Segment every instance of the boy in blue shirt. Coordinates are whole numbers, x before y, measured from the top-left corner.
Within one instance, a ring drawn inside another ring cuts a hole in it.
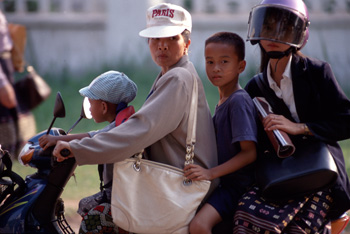
[[[220,178],[220,185],[210,196],[207,201],[195,216],[190,225],[190,234],[197,234],[211,233],[214,226],[222,221],[227,221],[232,224],[233,216],[239,199],[254,182],[254,173],[252,164],[256,159],[257,127],[257,114],[251,98],[239,84],[239,74],[243,72],[246,66],[245,55],[245,47],[244,42],[241,37],[236,34],[227,32],[221,32],[215,34],[207,39],[205,43],[205,51],[206,71],[208,78],[214,86],[218,87],[219,95],[220,98],[215,110],[213,118],[216,135],[219,166],[212,168],[206,169],[194,164],[187,165],[184,169],[186,178],[194,180],[212,180],[216,178]]]

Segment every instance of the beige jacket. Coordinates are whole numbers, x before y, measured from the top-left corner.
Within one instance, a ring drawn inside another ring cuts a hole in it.
[[[198,86],[198,106],[197,129],[197,141],[195,147],[195,155],[194,162],[206,168],[217,166],[217,155],[214,129],[210,112],[205,95],[202,83],[192,63],[188,60],[188,56],[182,56],[184,57],[165,74],[156,79],[152,88],[153,92],[138,111],[130,117],[128,121],[119,126],[112,129],[108,132],[98,134],[92,138],[87,138],[71,141],[70,145],[77,161],[78,165],[113,163],[123,160],[139,152],[143,149],[147,148],[149,159],[182,168],[184,167],[186,148],[186,135],[193,81],[192,75],[197,78]]]

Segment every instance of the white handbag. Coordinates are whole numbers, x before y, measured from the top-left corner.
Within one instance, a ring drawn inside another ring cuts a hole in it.
[[[206,180],[198,181],[187,180],[184,176],[183,170],[176,167],[144,159],[142,159],[142,152],[136,156],[114,164],[113,180],[111,204],[112,217],[115,224],[122,229],[135,233],[169,234],[170,233],[189,233],[188,226],[194,216],[199,205],[209,190],[211,182]],[[193,163],[197,113],[198,91],[197,79],[194,80],[191,105],[189,116],[186,144],[187,144],[185,165]]]

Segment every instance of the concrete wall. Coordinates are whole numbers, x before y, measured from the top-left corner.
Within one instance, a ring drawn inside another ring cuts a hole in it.
[[[145,27],[145,12],[148,7],[162,1],[158,0],[95,0],[83,1],[73,0],[69,1],[65,0],[64,10],[56,12],[49,12],[47,5],[44,12],[28,13],[24,10],[20,12],[6,13],[9,22],[16,22],[25,24],[28,29],[28,46],[26,55],[28,62],[34,64],[40,73],[54,73],[59,75],[68,73],[77,78],[88,71],[99,69],[105,65],[112,67],[122,63],[131,64],[136,68],[145,64],[152,64],[146,40],[138,36],[138,32]],[[350,73],[350,48],[347,43],[350,37],[350,15],[345,0],[327,1],[308,0],[311,21],[309,42],[303,50],[304,54],[328,61],[332,66],[337,77],[343,86],[350,86],[347,78]],[[212,34],[219,31],[233,31],[246,38],[247,23],[250,9],[261,0],[234,1],[224,0],[191,0],[193,23],[192,43],[190,47],[190,58],[199,70],[203,72],[204,66],[203,52],[205,39]],[[246,47],[247,53],[248,71],[256,71],[259,63],[259,49],[247,43]],[[77,12],[70,10],[68,3],[75,3],[83,4],[88,2],[89,6]],[[168,2],[185,5],[183,0],[173,0]],[[337,3],[329,9],[329,2]],[[39,0],[47,4],[47,0]]]

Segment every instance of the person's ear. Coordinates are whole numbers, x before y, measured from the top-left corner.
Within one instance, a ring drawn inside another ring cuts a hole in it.
[[[187,50],[188,48],[189,47],[191,43],[191,39],[188,39],[188,43],[186,45]]]
[[[189,39],[185,46],[184,53],[184,55],[188,54],[188,49],[191,43],[191,39]]]
[[[245,60],[241,60],[239,63],[238,69],[240,74],[241,73],[245,70],[246,65],[246,61]]]
[[[106,115],[105,114],[107,113],[108,109],[108,105],[105,101],[101,101],[102,109],[102,114]]]

